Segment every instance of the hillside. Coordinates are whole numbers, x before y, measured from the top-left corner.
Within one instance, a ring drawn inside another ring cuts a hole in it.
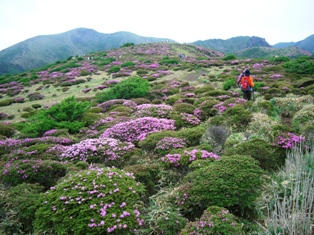
[[[296,42],[289,42],[285,43],[285,42],[278,43],[272,46],[275,48],[285,48],[293,46],[298,47],[304,50],[314,53],[314,35],[310,35],[310,36],[306,38],[303,40]]]
[[[249,48],[239,51],[235,52],[234,54],[239,57],[250,58],[263,58],[268,59],[274,57],[283,56],[291,58],[296,58],[302,56],[310,56],[313,54],[300,48],[295,46],[291,46],[289,47],[278,48],[266,47],[253,47]]]
[[[280,56],[269,59],[238,59],[214,50],[194,45],[163,42],[127,46],[73,57],[14,75],[2,75],[0,81],[0,234],[76,234],[80,235],[119,234],[183,235],[190,234],[298,234],[307,235],[313,233],[314,157],[314,58],[304,56],[295,60]],[[245,68],[249,68],[255,84],[252,99],[246,100],[235,82],[238,76]]]
[[[58,34],[38,36],[24,41],[0,51],[0,75],[6,74],[19,73],[46,65],[58,61],[64,60],[71,56],[83,55],[95,51],[101,51],[119,47],[128,42],[131,42],[135,44],[159,42],[165,40],[172,41],[167,39],[139,36],[135,34],[127,32],[120,32],[109,34],[100,33],[94,30],[85,28],[80,28]]]
[[[231,54],[244,49],[254,47],[270,47],[270,46],[266,41],[264,38],[256,37],[240,36],[238,37],[234,37],[226,40],[218,39],[212,39],[200,41],[193,42],[194,45],[198,45],[207,48],[211,48],[215,50],[219,51],[223,53],[227,53]]]

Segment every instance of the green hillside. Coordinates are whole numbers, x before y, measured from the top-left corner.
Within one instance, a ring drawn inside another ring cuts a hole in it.
[[[197,41],[192,43],[206,48],[211,48],[218,51],[225,53],[234,53],[241,50],[248,48],[255,47],[270,47],[270,45],[263,38],[257,37],[240,36],[238,37],[234,37],[226,40],[218,39],[212,39],[201,41]]]
[[[233,234],[267,235],[272,234],[309,234],[313,232],[314,210],[313,206],[314,190],[314,59],[312,55],[295,58],[276,56],[268,59],[260,58],[243,58],[195,45],[166,42],[157,42],[135,45],[129,42],[118,48],[83,54],[14,75],[2,75],[0,79],[0,234],[75,234],[79,235],[132,234],[142,235]],[[254,91],[250,100],[246,100],[235,81],[246,68],[250,70],[254,83]]]
[[[87,53],[117,48],[128,42],[131,42],[135,44],[159,42],[167,39],[148,37],[143,37],[127,32],[120,32],[109,34],[100,33],[94,30],[85,28],[80,28],[58,34],[52,35],[46,35],[34,37],[19,43],[1,51],[0,52],[0,61],[2,64],[0,68],[0,75],[7,74],[18,73],[40,67],[58,61],[64,60],[71,56],[83,55]]]

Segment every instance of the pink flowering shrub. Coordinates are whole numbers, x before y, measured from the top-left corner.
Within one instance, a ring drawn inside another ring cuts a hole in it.
[[[100,107],[104,110],[102,111],[106,111],[111,107],[115,105],[119,105],[118,104],[130,107],[136,107],[137,105],[136,103],[130,100],[120,99],[114,99],[112,100],[106,101],[102,103],[98,104],[98,107]]]
[[[292,133],[288,132],[290,133],[283,133],[277,137],[275,138],[274,145],[285,149],[291,149],[304,142],[305,141],[305,137],[296,135]]]
[[[195,221],[188,222],[183,230],[180,231],[179,235],[202,234],[242,234],[241,229],[241,224],[238,223],[235,216],[229,212],[226,208],[215,206],[211,206],[204,211],[201,217]]]
[[[185,126],[194,126],[200,124],[200,122],[201,122],[199,118],[198,118],[194,115],[186,113],[180,113],[180,115]]]
[[[145,139],[148,134],[165,130],[175,130],[174,120],[165,119],[161,119],[149,117],[145,117],[143,118],[138,118],[134,120],[122,123],[118,123],[110,128],[106,129],[104,133],[99,137],[102,138],[106,137],[109,138],[113,138],[118,139],[121,141],[133,142],[137,142]]]
[[[174,153],[168,154],[160,159],[167,166],[185,166],[196,160],[205,159],[210,159],[214,160],[219,159],[219,156],[211,152],[205,151],[207,150],[201,150],[197,149],[193,148],[195,149],[181,151],[181,153]]]
[[[80,161],[84,161],[96,163],[101,163],[109,161],[113,161],[122,158],[125,154],[134,149],[134,144],[127,142],[122,142],[116,139],[108,138],[105,137],[97,139],[88,139],[81,141],[81,142],[68,147],[60,156],[60,160],[65,161],[73,161],[75,162]]]
[[[185,143],[184,139],[172,137],[165,137],[162,139],[156,144],[155,151],[156,152],[160,154],[164,154],[168,153],[173,149],[182,148],[186,147],[186,143]]]
[[[163,118],[167,118],[169,119],[171,117],[173,109],[172,108],[170,105],[156,104],[141,104],[143,105],[138,105],[136,108],[136,113],[135,111],[134,116],[139,118],[142,117],[150,117]]]
[[[50,136],[45,136],[47,137],[35,138],[13,139],[10,139],[0,140],[0,154],[9,153],[13,150],[16,150],[22,147],[34,145],[42,143],[49,144],[54,144],[69,145],[73,143],[73,141],[67,138],[54,137]]]
[[[54,135],[57,131],[56,129],[52,129],[48,131],[47,131],[42,135],[44,136],[50,136]]]
[[[136,182],[133,173],[129,173],[115,168],[100,168],[98,169],[93,168],[74,174],[70,174],[44,194],[40,194],[39,207],[36,213],[34,225],[35,233],[41,233],[52,232],[55,234],[97,235],[102,234],[133,234],[144,223],[140,212],[136,206],[140,199],[140,195],[144,192],[144,188],[142,184]]]

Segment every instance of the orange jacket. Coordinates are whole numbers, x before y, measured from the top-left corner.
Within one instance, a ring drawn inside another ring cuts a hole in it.
[[[250,87],[254,87],[254,85],[253,78],[250,76],[245,76],[243,77],[242,77],[240,82],[242,85],[242,80],[246,77],[248,77],[248,84]]]

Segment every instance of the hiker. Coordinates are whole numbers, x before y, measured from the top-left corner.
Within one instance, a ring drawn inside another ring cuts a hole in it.
[[[243,98],[247,100],[251,100],[252,94],[254,92],[253,89],[254,85],[253,78],[250,76],[251,74],[249,70],[250,69],[246,69],[238,78],[237,80],[237,84],[240,86],[241,90],[243,93]]]

